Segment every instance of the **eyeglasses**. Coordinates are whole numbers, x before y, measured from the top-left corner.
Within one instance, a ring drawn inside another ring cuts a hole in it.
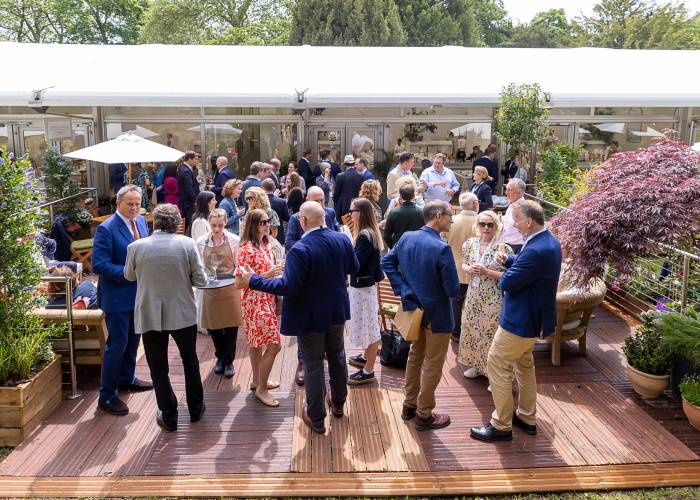
[[[497,225],[495,223],[491,222],[478,222],[478,226],[482,228],[493,228]]]
[[[261,220],[256,223],[261,226],[266,226],[270,224],[270,219],[264,219],[266,220]]]
[[[352,208],[348,211],[351,213],[356,212],[360,212],[360,210],[358,209],[352,209]]]

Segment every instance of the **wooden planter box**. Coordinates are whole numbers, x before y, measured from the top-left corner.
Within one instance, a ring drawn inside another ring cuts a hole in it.
[[[27,382],[14,387],[0,387],[0,446],[18,446],[43,419],[53,412],[62,399],[61,370],[61,357],[57,355],[54,360],[40,372]]]

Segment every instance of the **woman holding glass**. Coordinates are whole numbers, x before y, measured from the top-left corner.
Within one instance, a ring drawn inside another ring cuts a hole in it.
[[[502,225],[496,212],[488,210],[479,214],[474,229],[475,237],[469,238],[462,247],[463,259],[462,268],[469,274],[469,285],[463,307],[458,361],[467,367],[464,376],[468,378],[474,378],[485,375],[488,353],[497,329],[502,302],[502,293],[497,284],[506,269],[496,260],[497,254],[514,255],[511,247],[501,242]]]
[[[214,344],[216,360],[214,373],[231,379],[235,373],[233,363],[235,357],[238,328],[241,323],[241,292],[233,286],[202,290],[201,323],[202,328],[206,328]],[[226,211],[214,208],[209,215],[208,220],[211,231],[197,239],[197,247],[209,280],[234,275],[239,252],[239,237],[225,229],[227,221]]]
[[[280,334],[274,295],[245,288],[242,293],[241,304],[242,316],[245,327],[247,343],[250,348],[250,357],[252,369],[252,380],[250,388],[255,391],[256,398],[264,404],[273,407],[279,406],[279,402],[272,397],[268,390],[279,387],[279,382],[268,380],[275,359],[280,349]],[[238,261],[238,267],[248,266],[256,273],[268,279],[281,274],[284,268],[282,263],[275,264],[275,256],[272,250],[275,240],[270,235],[270,218],[266,210],[254,209],[247,213],[247,219],[242,231]]]
[[[247,189],[245,193],[245,200],[248,205],[248,211],[256,209],[260,209],[266,212],[270,220],[269,230],[269,234],[271,234],[275,239],[280,226],[280,219],[276,212],[272,209],[266,192],[260,187],[253,186]],[[240,225],[244,228],[247,218],[247,214],[240,219]]]
[[[239,235],[240,231],[240,219],[246,210],[243,208],[239,208],[236,202],[242,190],[242,181],[239,179],[231,179],[226,182],[223,187],[222,192],[223,199],[219,202],[219,208],[223,209],[227,215],[227,222],[226,229],[234,234]]]

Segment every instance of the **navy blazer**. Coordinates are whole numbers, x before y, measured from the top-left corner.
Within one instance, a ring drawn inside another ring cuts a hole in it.
[[[304,232],[299,221],[299,213],[297,212],[290,217],[288,225],[288,230],[286,236],[284,245],[287,252],[289,251],[296,242],[300,240]],[[325,222],[326,226],[334,231],[339,231],[339,225],[336,219],[335,211],[331,208],[324,208],[325,216]]]
[[[346,171],[338,175],[335,181],[333,192],[333,197],[334,207],[338,221],[342,222],[341,216],[348,213],[350,209],[351,201],[358,197],[361,185],[366,179],[362,174],[358,173],[355,167],[349,167]]]
[[[380,253],[379,249],[374,247],[366,234],[361,232],[358,236],[355,242],[354,251],[359,263],[359,267],[358,272],[350,275],[350,286],[357,288],[363,288],[372,286],[383,279],[384,275],[380,267]]]
[[[487,182],[483,182],[478,185],[474,182],[472,185],[471,191],[476,195],[479,203],[479,212],[492,209],[493,205],[492,190],[490,184]]]
[[[492,181],[488,181],[488,183],[494,192],[498,184],[499,177],[499,173],[498,166],[495,160],[493,160],[487,156],[484,155],[478,159],[473,163],[473,167],[480,166],[484,166],[487,170],[490,177],[492,177]]]
[[[389,279],[395,294],[401,296],[403,308],[408,311],[419,307],[423,309],[422,327],[430,324],[433,333],[450,333],[454,326],[451,297],[456,297],[459,292],[460,286],[454,259],[450,246],[443,242],[436,230],[424,225],[420,230],[404,233],[396,245],[382,258],[381,267]]]
[[[127,251],[127,246],[134,241],[133,235],[118,215],[114,214],[98,226],[93,241],[92,266],[94,272],[99,275],[97,291],[97,299],[99,307],[106,313],[114,313],[134,311],[137,283],[126,280],[123,274]],[[148,226],[143,216],[137,216],[136,221],[137,228],[141,238],[148,237]]]
[[[280,225],[284,222],[289,222],[290,217],[288,208],[285,200],[273,194],[269,193],[267,195],[272,209],[276,212],[280,220]],[[285,242],[285,233],[282,225],[278,230],[277,239],[283,246]]]
[[[314,177],[312,172],[312,168],[309,161],[303,156],[298,162],[298,172],[301,177],[305,180],[305,184],[307,188],[314,185]]]
[[[346,275],[357,272],[359,265],[351,243],[346,236],[323,227],[313,231],[296,243],[286,256],[284,275],[279,278],[266,279],[256,274],[251,277],[250,289],[283,296],[281,327],[281,333],[291,336],[303,335],[310,332],[326,332],[331,325],[344,324],[350,317],[350,307],[346,284]]]
[[[214,185],[211,191],[216,195],[217,205],[223,198],[222,191],[225,184],[228,180],[235,179],[235,174],[232,169],[227,166],[222,169],[217,171],[214,177]]]
[[[509,257],[505,265],[507,269],[499,281],[499,287],[505,292],[499,323],[502,328],[519,336],[529,338],[539,337],[541,332],[545,338],[554,332],[556,324],[556,297],[562,258],[560,242],[546,229],[545,231],[532,237],[526,244],[518,255]]]
[[[198,182],[191,168],[186,164],[182,164],[179,169],[178,173],[179,205],[182,211],[186,212],[194,207],[196,198],[200,191]]]

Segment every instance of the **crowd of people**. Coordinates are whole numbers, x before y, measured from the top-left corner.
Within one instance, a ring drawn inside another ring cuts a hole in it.
[[[116,416],[129,412],[117,390],[145,391],[154,389],[158,406],[157,423],[168,432],[177,430],[177,402],[169,379],[167,349],[170,336],[176,342],[184,367],[187,405],[193,423],[206,411],[196,347],[198,331],[209,335],[215,350],[214,374],[233,378],[239,327],[243,327],[252,369],[250,388],[261,405],[279,406],[272,392],[281,382],[269,378],[284,335],[297,337],[296,383],[305,387],[306,401],[302,418],[313,431],[323,433],[327,406],[336,418],[343,417],[348,385],[373,383],[381,338],[377,284],[387,277],[405,312],[422,310],[419,338],[412,342],[406,368],[406,387],[402,418],[415,421],[418,431],[449,426],[450,416],[435,413],[435,394],[451,338],[458,342],[465,378],[487,377],[496,407],[491,421],[471,431],[473,438],[489,441],[511,438],[512,425],[534,434],[536,393],[532,348],[536,338],[553,333],[556,291],[561,260],[559,244],[544,226],[543,208],[523,198],[526,183],[515,177],[505,185],[510,205],[503,217],[490,210],[494,165],[487,164],[495,149],[486,148],[484,164],[474,166],[474,185],[464,192],[442,153],[417,177],[413,172],[415,156],[402,151],[387,177],[387,205],[381,205],[382,187],[362,157],[345,156],[342,167],[332,162],[329,151],[320,152],[321,163],[312,168],[309,150],[281,176],[281,161],[254,162],[243,181],[221,156],[209,185],[201,186],[197,179],[197,154],[188,151],[177,168],[166,166],[161,184],[163,197],[153,210],[153,234],[140,213],[147,186],[122,185],[116,194],[117,213],[98,226],[93,243],[93,269],[99,277],[97,299],[106,316],[108,330],[98,407]],[[136,350],[142,337],[152,383],[135,377]],[[519,408],[514,414],[511,384],[513,372],[520,387]],[[345,341],[362,352],[346,358]],[[327,361],[330,392],[325,391],[323,358]],[[456,213],[450,203],[457,198],[460,208]],[[230,286],[215,286],[221,279]]]

